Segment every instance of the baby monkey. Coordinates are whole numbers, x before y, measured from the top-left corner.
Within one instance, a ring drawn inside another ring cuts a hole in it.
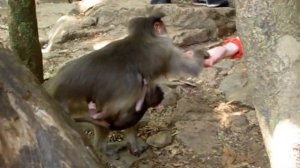
[[[96,107],[96,104],[92,101],[88,101],[88,111],[90,115],[91,119],[93,119],[93,121],[94,124],[97,123],[97,125],[108,128],[111,128],[111,125],[105,120],[111,116],[115,116],[109,113],[109,111],[103,111],[99,112]],[[144,80],[143,78],[142,82],[141,87],[142,85],[142,91],[140,99],[137,102],[134,109],[131,109],[138,113],[142,110],[142,107],[144,103],[144,101],[148,87],[148,84],[145,78]],[[140,114],[135,114],[138,116],[140,116]],[[88,120],[91,121],[92,121],[92,120]]]

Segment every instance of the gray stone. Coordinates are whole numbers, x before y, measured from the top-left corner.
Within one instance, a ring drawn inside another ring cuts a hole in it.
[[[38,4],[45,3],[68,3],[68,0],[35,0]]]
[[[88,28],[90,32],[94,33],[101,32],[105,28],[110,32],[117,31],[112,27],[123,27],[127,25],[129,20],[134,17],[147,15],[155,11],[163,11],[167,16],[163,20],[170,31],[170,37],[175,40],[173,41],[180,46],[192,45],[202,43],[208,41],[215,40],[222,29],[222,31],[231,32],[235,30],[235,22],[233,21],[235,17],[234,9],[230,8],[210,8],[189,6],[185,7],[179,6],[175,4],[154,5],[150,5],[149,2],[144,0],[138,1],[129,0],[125,1],[112,1],[104,0],[103,2],[94,6],[93,7],[86,16],[76,16],[76,19],[72,18],[67,20],[63,20],[63,23],[58,21],[50,33],[54,32],[57,37],[53,39],[53,43],[64,42],[66,38],[63,37],[67,36],[76,37],[76,32],[80,31],[84,28]],[[51,26],[42,20],[41,25],[42,27]],[[70,6],[70,10],[74,9],[74,5]],[[233,25],[232,27],[228,26],[224,28],[224,25]],[[98,26],[94,28],[90,25],[94,25]],[[60,13],[67,13],[65,11]],[[51,7],[56,7],[52,5]],[[96,19],[89,19],[94,18]]]
[[[53,52],[49,53],[43,53],[43,58],[46,59],[50,59],[56,57],[60,57],[62,56],[58,53],[56,52]]]
[[[187,121],[194,120],[192,121],[202,120],[204,116],[205,117],[204,113],[209,112],[212,110],[208,105],[207,103],[202,101],[203,100],[197,100],[194,96],[192,99],[188,98],[181,98],[177,103],[176,109],[172,112],[172,122],[183,121]]]
[[[172,120],[176,122],[177,121],[183,121],[190,120],[192,116],[195,116],[196,118],[197,119],[201,117],[202,116],[198,115],[199,109],[199,104],[196,102],[195,101],[184,98],[181,98],[177,103],[176,109],[175,110],[172,115]],[[193,115],[194,114],[196,115]]]
[[[74,16],[65,15],[60,18],[59,19],[56,23],[54,27],[50,30],[48,37],[48,43],[47,47],[43,50],[43,53],[46,53],[50,51],[54,44],[58,43],[62,43],[71,40],[81,37],[84,37],[94,33],[93,31],[84,30],[84,28],[90,27],[96,24],[97,23],[97,19],[92,17],[86,17],[82,19],[81,20]]]
[[[229,71],[233,66],[233,64],[235,60],[229,59],[225,59],[221,61],[214,65],[214,67],[222,71],[227,70],[225,71]]]
[[[249,122],[246,116],[244,115],[230,115],[232,116],[228,117],[228,121],[231,127],[244,127],[249,125]]]
[[[199,77],[200,77],[200,79],[205,81],[208,82],[209,85],[213,86],[217,84],[216,81],[217,69],[215,68],[205,68],[201,73]]]
[[[137,2],[127,3],[131,0],[123,2],[115,3],[112,2],[108,4],[104,3],[94,8],[90,15],[94,16],[99,18],[99,26],[112,25],[127,24],[128,20],[133,17],[145,15],[152,12],[156,11],[160,11],[164,12],[168,16],[163,19],[168,27],[172,27],[184,30],[193,29],[205,29],[210,32],[209,37],[214,39],[218,33],[219,29],[234,29],[234,30],[227,30],[229,31],[233,31],[236,29],[229,26],[222,28],[226,25],[235,25],[234,19],[235,15],[233,8],[211,8],[190,6],[186,6],[182,7],[175,4],[153,5],[146,4],[142,2],[136,3]],[[132,3],[136,4],[133,7]],[[117,13],[114,11],[118,11]]]
[[[162,102],[160,103],[164,106],[169,106],[176,105],[177,101],[179,97],[179,96],[175,90],[168,87],[162,87],[164,94],[164,98]]]
[[[149,149],[145,151],[142,155],[138,157],[131,155],[126,148],[118,153],[119,155],[119,159],[118,157],[117,161],[115,157],[107,157],[108,161],[112,166],[120,168],[129,168],[133,166],[134,164],[138,163],[142,160],[146,158],[151,158],[153,156],[153,152],[150,150]],[[138,138],[140,146],[141,145],[147,145],[143,140],[139,139]],[[111,146],[112,146],[115,144],[113,143],[108,144]]]
[[[249,125],[254,125],[258,126],[259,125],[256,115],[256,111],[254,110],[252,110],[248,112],[247,111],[246,116],[249,122]]]
[[[172,133],[169,131],[161,131],[156,134],[152,135],[153,136],[148,137],[146,142],[150,145],[154,147],[161,148],[166,146],[172,143]]]
[[[6,0],[1,0],[0,3],[0,8],[7,8],[7,5]]]
[[[174,44],[182,46],[187,46],[201,43],[206,42],[210,40],[209,33],[207,29],[186,29],[182,30],[178,30],[174,33],[170,33],[171,38],[172,37]]]
[[[61,17],[67,14],[68,12],[68,11],[72,10],[75,6],[72,4],[67,3],[67,0],[64,2],[66,3],[58,3],[60,4],[54,3],[46,3],[40,4],[36,6],[36,11],[38,23],[38,27],[41,29],[42,28],[47,28],[52,27],[55,22]]]
[[[241,64],[235,66],[231,73],[225,77],[223,81],[222,80],[218,89],[225,94],[227,100],[231,101],[235,101],[240,102],[246,105],[252,106],[252,102],[250,94],[250,87],[248,83],[248,77],[246,71],[245,65],[243,63],[239,63]]]
[[[212,122],[202,121],[180,121],[175,124],[176,128],[177,128],[178,132],[176,139],[183,143],[186,147],[187,146],[192,149],[197,153],[200,155],[205,155],[209,154],[208,151],[214,152],[214,147],[218,145],[217,134],[217,129],[216,124],[210,123]]]

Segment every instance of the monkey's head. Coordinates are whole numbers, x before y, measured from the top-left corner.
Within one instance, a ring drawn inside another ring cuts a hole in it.
[[[129,36],[155,37],[159,36],[164,35],[167,33],[166,28],[162,20],[161,20],[165,15],[165,14],[161,12],[158,12],[151,15],[147,17],[138,17],[134,18],[129,21],[128,32]]]

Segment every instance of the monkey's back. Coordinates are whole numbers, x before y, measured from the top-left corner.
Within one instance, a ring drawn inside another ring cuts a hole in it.
[[[114,42],[99,50],[94,51],[84,56],[69,62],[62,68],[60,70],[54,78],[50,80],[51,86],[50,92],[57,100],[82,99],[95,100],[97,105],[101,107],[105,103],[117,98],[119,103],[125,100],[133,97],[141,92],[142,86],[142,80],[138,73],[144,78],[151,80],[163,74],[167,71],[167,65],[169,52],[163,44],[161,39],[157,39],[146,41],[142,41],[142,39],[134,37],[127,37],[127,38]]]

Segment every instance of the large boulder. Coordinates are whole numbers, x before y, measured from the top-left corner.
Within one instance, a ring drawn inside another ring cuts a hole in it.
[[[263,2],[256,0],[251,1],[237,0],[236,5],[238,14],[237,21],[237,27],[244,47],[248,68],[249,82],[254,105],[270,159],[272,168],[293,167],[299,167],[300,149],[300,77],[300,18],[300,5],[299,0],[280,1],[274,0],[266,0]]]
[[[141,16],[145,16],[157,11],[163,12],[167,15],[163,20],[167,27],[170,35],[174,41],[174,43],[180,46],[188,46],[211,41],[215,41],[219,37],[225,36],[231,34],[235,31],[235,14],[234,9],[229,7],[223,8],[211,8],[187,5],[172,4],[154,5],[150,5],[148,1],[137,1],[131,0],[117,1],[115,0],[111,1],[103,0],[103,1],[90,8],[83,15],[77,15],[79,13],[74,12],[74,9],[70,11],[70,15],[76,15],[76,17],[72,16],[77,20],[72,23],[68,22],[60,23],[56,23],[60,26],[54,25],[51,32],[55,32],[49,39],[56,43],[63,42],[67,39],[73,39],[77,36],[85,36],[97,34],[96,32],[108,34],[112,36],[121,36],[126,34],[126,28],[128,21],[134,17]],[[89,25],[79,22],[85,22],[88,20],[97,20]],[[70,33],[73,38],[69,38],[64,36],[70,36]],[[83,28],[83,25],[88,25]]]

